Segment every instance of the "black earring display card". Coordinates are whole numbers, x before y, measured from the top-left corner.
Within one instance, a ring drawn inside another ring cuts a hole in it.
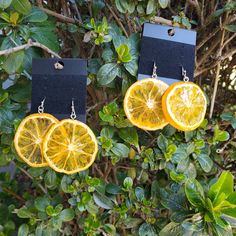
[[[196,35],[196,31],[187,30],[179,28],[155,24],[145,23],[143,30],[143,36],[141,42],[141,49],[139,61],[138,79],[142,79],[151,77],[153,69],[154,62],[156,63],[157,69],[157,74],[158,78],[166,82],[166,83],[171,84],[179,80],[183,80],[182,71],[182,66],[186,71],[187,75],[192,81],[193,79],[194,71],[195,55]]]
[[[74,103],[77,119],[85,123],[86,119],[86,96],[87,74],[87,61],[82,59],[53,59],[33,59],[32,80],[32,96],[31,113],[38,113],[38,107],[41,103],[41,102],[45,97],[44,108],[44,112],[49,113],[53,115],[60,120],[66,118],[70,118],[72,102],[73,99]]]

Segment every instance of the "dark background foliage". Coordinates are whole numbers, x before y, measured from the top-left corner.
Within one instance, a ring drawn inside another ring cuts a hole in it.
[[[56,1],[0,0],[0,81],[1,85],[0,92],[0,235],[126,235],[150,236],[155,235],[233,235],[236,221],[232,174],[235,175],[236,144],[236,93],[236,32],[236,1],[196,0],[177,1],[171,0],[64,0]],[[52,56],[88,58],[88,75],[87,123],[97,135],[99,143],[99,154],[95,162],[89,170],[70,176],[59,174],[48,168],[30,168],[17,157],[12,144],[15,130],[23,117],[29,112],[31,96],[31,74],[32,58]],[[122,106],[123,96],[126,90],[136,79],[139,45],[143,23],[148,21],[197,30],[198,34],[196,52],[195,80],[204,90],[209,100],[209,110],[206,119],[198,130],[191,132],[179,132],[169,126],[158,132],[145,132],[133,127],[126,118]],[[214,185],[222,171],[229,171],[222,174],[216,185]],[[9,169],[16,174],[3,172]]]

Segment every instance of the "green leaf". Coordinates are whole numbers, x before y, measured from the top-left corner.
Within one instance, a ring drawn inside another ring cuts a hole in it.
[[[137,74],[138,69],[138,65],[137,58],[136,57],[132,56],[132,60],[130,62],[126,63],[124,63],[124,66],[126,70],[131,74],[129,75],[136,76]]]
[[[58,41],[57,36],[55,32],[55,25],[53,25],[48,21],[47,21],[45,22],[44,22],[43,26],[37,27],[39,26],[31,27],[30,30],[30,36],[36,41],[46,46],[55,52],[58,52],[60,48]],[[47,22],[48,25],[45,25],[46,23]]]
[[[148,15],[152,13],[153,13],[156,8],[156,5],[155,0],[148,0],[148,2],[146,10],[146,14]]]
[[[10,6],[10,5],[12,1],[13,0],[0,0],[0,8],[5,9]]]
[[[105,127],[101,130],[100,135],[109,139],[113,138],[114,134],[115,131],[113,127]]]
[[[228,132],[226,131],[224,131],[220,130],[218,126],[216,125],[214,129],[214,136],[213,138],[215,142],[220,141],[222,142],[225,141],[229,140],[230,136]]]
[[[98,83],[101,85],[107,85],[113,81],[119,73],[119,66],[117,64],[113,63],[109,63],[104,65],[99,69],[97,76]]]
[[[214,203],[220,195],[222,193],[224,193],[226,197],[230,195],[233,191],[233,175],[228,171],[223,171],[220,176],[216,183],[213,184],[210,188],[208,192],[208,195],[214,205]]]
[[[235,33],[236,31],[236,25],[227,25],[223,27],[227,30],[227,31]]]
[[[29,226],[27,224],[23,224],[19,227],[18,232],[18,234],[16,235],[21,236],[27,236],[29,232]]]
[[[32,10],[31,11],[24,19],[29,22],[43,22],[47,20],[48,18],[47,14],[39,8],[37,7],[32,7]]]
[[[135,146],[136,147],[138,147],[138,134],[136,128],[132,127],[126,127],[128,128],[124,128],[119,130],[119,134],[120,138],[121,138],[126,142]]]
[[[143,223],[139,228],[139,236],[156,236],[157,234],[156,230],[155,229],[152,225],[145,223]]]
[[[25,206],[21,208],[17,210],[16,209],[17,216],[20,218],[31,218],[32,216],[32,214]]]
[[[209,172],[210,172],[213,166],[213,162],[210,157],[206,154],[200,154],[197,158],[198,161],[201,167],[204,171],[208,173]]]
[[[109,236],[116,236],[116,227],[114,225],[110,224],[105,224],[103,227],[106,233],[108,233]]]
[[[164,155],[167,161],[171,160],[172,156],[176,153],[177,149],[176,145],[174,144],[170,144],[167,148],[166,153],[165,151]]]
[[[94,200],[97,205],[102,208],[106,209],[110,210],[108,209],[113,209],[114,205],[114,203],[106,196],[97,192],[94,192],[93,197]]]
[[[118,10],[122,13],[126,13],[127,12],[128,4],[126,0],[115,0],[115,3]]]
[[[139,201],[143,201],[145,196],[144,193],[144,189],[140,187],[136,187],[135,189],[135,193],[136,197],[138,200]]]
[[[13,74],[19,70],[22,65],[22,64],[24,60],[25,54],[23,50],[21,50],[21,51],[13,53],[6,57],[6,58],[3,65],[3,69],[9,74]]]
[[[57,185],[57,176],[54,170],[51,170],[47,171],[47,172],[44,178],[45,183],[48,188],[51,189],[55,188]]]
[[[115,143],[112,148],[111,150],[116,156],[124,158],[122,157],[128,157],[129,153],[129,148],[125,145],[121,143]]]
[[[34,204],[37,210],[42,212],[46,212],[45,211],[48,205],[49,207],[50,203],[50,202],[48,198],[46,197],[37,197],[35,200]]]
[[[118,185],[111,183],[110,183],[106,185],[106,192],[112,194],[119,194],[121,191],[121,187]]]
[[[122,62],[126,63],[131,61],[131,57],[130,50],[129,46],[126,44],[121,44],[117,49],[116,47],[116,51],[118,55],[118,59],[121,63]]]
[[[107,63],[109,63],[115,60],[115,58],[113,50],[110,48],[105,48],[103,51],[102,55],[102,59]]]
[[[12,0],[12,5],[14,9],[20,13],[21,13],[25,15],[29,14],[31,10],[31,2],[30,4],[29,0]]]
[[[205,200],[204,191],[201,185],[197,180],[193,179],[191,180],[190,178],[185,184],[185,193],[189,202],[194,206],[197,207],[204,207],[205,203]]]
[[[75,215],[74,210],[70,208],[69,208],[62,210],[60,213],[59,217],[63,222],[67,222],[73,220],[73,219]]]
[[[172,222],[168,224],[160,231],[159,236],[180,236],[184,235],[184,234],[181,224],[173,222]]]
[[[161,7],[162,8],[166,8],[168,6],[169,0],[159,0],[159,4]]]
[[[185,181],[186,177],[185,175],[181,173],[177,173],[173,171],[171,171],[170,174],[171,179],[178,183],[181,183]]]
[[[133,185],[133,181],[131,177],[126,177],[123,182],[123,186],[127,189],[132,188]]]
[[[139,224],[143,222],[143,220],[139,218],[127,218],[122,221],[122,223],[126,226],[124,227],[128,229],[131,228],[136,228]]]
[[[161,150],[164,154],[165,153],[167,149],[168,145],[168,141],[163,134],[160,134],[158,137],[157,142],[158,146]]]

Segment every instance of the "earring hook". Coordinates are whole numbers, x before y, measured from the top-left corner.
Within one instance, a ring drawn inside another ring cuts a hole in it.
[[[152,78],[155,79],[157,79],[157,73],[156,75],[157,67],[155,62],[154,60],[153,69]]]
[[[39,114],[44,113],[44,105],[46,98],[45,96],[44,98],[41,102],[41,104],[42,105],[38,106],[38,113],[41,113]]]
[[[182,71],[183,81],[185,82],[189,82],[189,76],[188,78],[187,73],[183,66],[182,67]]]
[[[72,103],[71,108],[72,111],[70,117],[72,120],[75,120],[77,116],[76,115],[74,103],[74,99],[72,99]]]

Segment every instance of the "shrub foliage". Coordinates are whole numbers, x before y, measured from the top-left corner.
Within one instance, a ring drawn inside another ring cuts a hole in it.
[[[0,99],[0,235],[40,236],[57,235],[135,235],[143,236],[212,235],[232,235],[236,226],[236,194],[234,190],[234,182],[236,151],[235,75],[235,34],[236,30],[235,19],[236,1],[225,1],[123,0],[106,1],[66,0],[58,1],[0,0],[0,48],[1,52]],[[18,158],[12,145],[14,133],[19,123],[28,112],[31,97],[31,67],[32,58],[49,57],[51,53],[55,56],[88,58],[88,91],[87,112],[88,124],[96,134],[99,144],[99,154],[95,162],[89,170],[69,176],[57,173],[48,168],[30,168]],[[123,95],[129,86],[135,81],[138,67],[139,43],[142,24],[149,21],[159,23],[173,24],[188,29],[192,28],[198,31],[197,55],[195,76],[197,81],[204,89],[209,98],[210,103],[215,79],[220,74],[219,86],[216,98],[214,119],[205,120],[195,132],[179,132],[170,126],[156,132],[146,132],[133,127],[125,116],[122,106]]]

